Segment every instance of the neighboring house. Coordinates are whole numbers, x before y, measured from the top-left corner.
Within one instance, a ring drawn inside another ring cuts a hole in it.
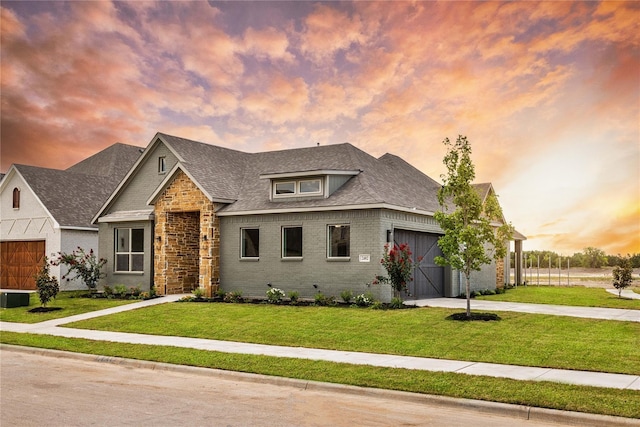
[[[209,293],[219,286],[226,291],[242,291],[244,296],[264,296],[270,285],[287,291],[298,291],[301,297],[311,297],[318,292],[336,296],[348,288],[357,294],[369,291],[382,300],[389,300],[392,293],[389,285],[372,285],[375,276],[384,274],[380,261],[385,243],[409,243],[416,259],[420,256],[409,291],[415,297],[456,296],[460,293],[459,275],[434,264],[434,257],[441,253],[436,242],[442,231],[432,216],[439,208],[437,193],[441,185],[398,157],[390,154],[375,158],[348,143],[251,154],[158,133],[132,168],[94,218],[99,227],[100,254],[108,259],[105,284],[147,287],[154,286],[159,294],[187,293],[198,287]],[[508,270],[502,262],[487,267],[473,279],[475,289],[495,288],[509,281]],[[489,186],[480,188],[487,193],[494,190]]]
[[[34,274],[39,270],[45,256],[52,258],[60,251],[71,252],[80,246],[87,251],[98,249],[98,228],[90,221],[143,151],[138,147],[117,143],[66,170],[60,170],[13,164],[0,184],[0,288],[35,290]],[[84,284],[78,280],[60,280],[60,289],[85,289]],[[67,269],[62,266],[51,266],[51,274],[60,279]]]

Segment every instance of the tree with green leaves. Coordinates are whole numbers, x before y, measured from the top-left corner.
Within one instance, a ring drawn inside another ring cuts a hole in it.
[[[604,251],[598,248],[592,247],[588,247],[584,249],[583,262],[583,267],[592,268],[600,268],[605,265],[607,265],[607,257]]]
[[[36,287],[37,291],[42,307],[46,307],[47,303],[56,297],[59,291],[59,284],[56,277],[50,275],[50,270],[48,261],[46,255],[43,264],[35,277]]]
[[[619,292],[619,297],[620,299],[622,290],[631,285],[632,279],[632,268],[631,261],[630,257],[626,257],[621,259],[620,264],[614,268],[612,272],[613,276],[613,285]]]
[[[475,177],[475,168],[471,158],[471,146],[466,137],[461,134],[453,144],[447,137],[443,142],[448,149],[443,161],[447,170],[446,175],[442,175],[443,185],[437,194],[441,210],[435,213],[435,218],[445,234],[439,238],[438,245],[444,254],[435,258],[437,264],[443,266],[449,265],[464,274],[467,301],[466,312],[467,318],[471,318],[470,299],[470,277],[472,272],[481,270],[482,265],[491,263],[492,258],[496,260],[506,257],[507,243],[513,236],[513,227],[509,224],[504,224],[502,212],[496,196],[492,191],[484,202],[472,184]]]

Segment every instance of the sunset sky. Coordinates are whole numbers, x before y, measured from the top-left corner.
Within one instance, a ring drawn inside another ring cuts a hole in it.
[[[19,2],[1,1],[1,172],[15,163],[63,169],[116,142],[146,146],[157,131],[249,152],[348,142],[377,157],[387,152],[399,155],[437,181],[444,172],[442,139],[466,135],[472,144],[477,182],[492,181],[507,219],[528,238],[524,250],[546,249],[569,255],[591,245],[611,254],[640,253],[640,2],[326,2]]]

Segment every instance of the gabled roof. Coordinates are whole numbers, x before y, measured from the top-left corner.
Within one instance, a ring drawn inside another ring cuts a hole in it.
[[[20,174],[36,196],[58,224],[63,227],[94,228],[91,224],[91,218],[113,190],[116,181],[111,177],[107,177],[73,173],[67,171],[22,165],[11,166]]]
[[[220,215],[226,215],[294,210],[329,209],[370,206],[381,207],[385,206],[430,212],[438,210],[437,192],[440,187],[438,183],[398,157],[389,154],[377,159],[348,143],[257,153],[247,153],[164,134],[158,132],[145,152],[150,152],[152,146],[162,140],[179,160],[179,168],[189,175],[210,199],[234,201],[220,211]],[[263,176],[272,176],[280,174],[307,175],[316,171],[321,174],[327,171],[343,172],[352,178],[328,198],[299,200],[281,200],[276,203],[270,201],[270,181]],[[151,197],[151,201],[162,191],[159,187]]]
[[[440,209],[437,197],[441,184],[423,173],[399,157],[388,153],[376,158],[348,143],[256,153],[247,153],[161,133],[157,133],[136,163],[95,217],[94,222],[102,215],[128,181],[134,177],[139,166],[158,144],[162,143],[178,158],[178,163],[151,195],[143,195],[151,205],[171,181],[174,174],[181,170],[192,180],[210,200],[225,204],[218,212],[220,216],[284,212],[373,208],[387,208],[426,214],[432,214]],[[311,176],[316,175],[342,174],[349,179],[328,198],[294,198],[272,201],[270,178]],[[492,189],[491,183],[475,185],[483,201]]]
[[[69,172],[108,177],[113,177],[119,181],[129,170],[144,150],[140,147],[120,143],[116,143],[65,170]]]
[[[113,191],[122,177],[133,164],[140,153],[141,148],[117,143],[65,170],[61,170],[14,164],[7,174],[15,173],[19,174],[43,206],[51,215],[56,223],[63,228],[96,228],[91,222],[93,216]]]

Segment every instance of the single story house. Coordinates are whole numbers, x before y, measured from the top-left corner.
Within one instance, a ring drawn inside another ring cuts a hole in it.
[[[149,288],[153,285],[159,294],[186,293],[199,287],[209,293],[219,287],[226,291],[242,291],[244,296],[264,296],[269,287],[298,292],[301,297],[312,297],[318,292],[335,296],[348,289],[357,294],[369,291],[385,302],[393,295],[389,285],[372,285],[376,275],[385,274],[380,262],[386,242],[409,243],[417,262],[409,292],[414,297],[457,296],[461,292],[459,274],[434,263],[434,257],[441,254],[436,242],[442,231],[432,216],[439,208],[437,193],[441,185],[400,158],[388,153],[377,159],[348,143],[259,153],[247,153],[164,134],[159,132],[92,220],[99,226],[99,253],[108,259],[104,283]],[[473,286],[479,289],[494,288],[509,282],[509,272],[503,261],[487,267],[474,277]],[[478,187],[487,194],[493,190],[490,185]]]
[[[34,276],[40,268],[45,256],[52,258],[60,251],[71,252],[79,246],[86,250],[98,251],[98,227],[92,223],[92,218],[110,195],[141,153],[140,147],[117,143],[78,163],[65,170],[60,170],[13,164],[0,183],[0,289],[35,290]],[[85,285],[78,280],[60,280],[61,290],[86,289]],[[66,272],[66,266],[51,266],[51,274],[60,279]]]

